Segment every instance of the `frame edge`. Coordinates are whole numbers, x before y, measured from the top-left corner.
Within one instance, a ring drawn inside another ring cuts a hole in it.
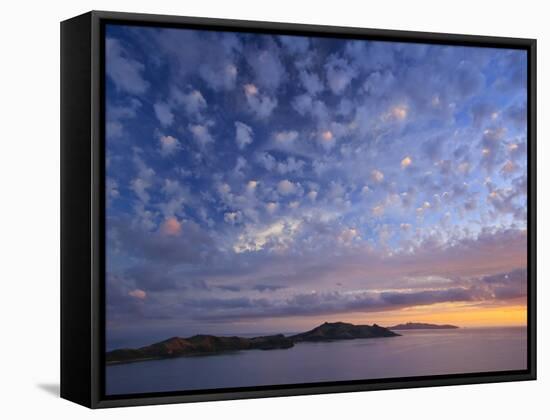
[[[90,102],[91,54],[90,47],[91,13],[87,13],[71,19],[61,22],[60,72],[61,76],[60,91],[60,132],[61,244],[61,330],[60,397],[88,407],[92,406],[91,391],[91,378],[92,372],[90,348],[92,341],[90,280],[92,263],[90,235],[90,173],[85,169],[90,167],[90,133],[91,121]]]

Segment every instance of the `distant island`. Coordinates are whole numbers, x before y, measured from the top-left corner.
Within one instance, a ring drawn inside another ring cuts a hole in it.
[[[230,337],[207,335],[197,335],[187,338],[173,337],[166,340],[136,349],[127,348],[110,351],[106,353],[106,364],[115,364],[178,357],[217,354],[225,352],[244,350],[262,350],[285,349],[293,347],[295,343],[304,342],[315,342],[388,337],[400,336],[389,329],[375,325],[355,325],[348,323],[341,322],[325,323],[309,331],[287,337],[281,334],[248,338],[234,336]]]
[[[394,325],[396,326],[386,327],[390,330],[405,330],[428,329],[456,329],[460,327],[448,324],[439,325],[435,324],[423,323],[411,322],[407,322],[409,323]]]

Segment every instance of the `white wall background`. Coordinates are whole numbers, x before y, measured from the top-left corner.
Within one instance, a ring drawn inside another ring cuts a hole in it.
[[[550,361],[548,328],[545,322],[549,316],[547,277],[550,273],[547,240],[549,233],[550,197],[546,194],[550,180],[550,152],[547,140],[549,133],[550,97],[548,77],[550,73],[550,27],[544,1],[527,0],[459,1],[393,0],[363,1],[356,0],[306,1],[291,0],[253,1],[242,0],[150,1],[105,0],[51,3],[53,2],[6,1],[2,6],[0,84],[1,111],[0,164],[0,243],[2,248],[0,262],[0,416],[7,419],[48,417],[74,419],[100,418],[137,419],[169,417],[243,419],[261,417],[265,419],[296,418],[301,415],[317,419],[350,417],[432,419],[496,418],[500,419],[539,418],[548,412]],[[539,320],[539,380],[534,382],[497,384],[300,397],[90,411],[57,397],[59,380],[59,78],[59,21],[93,9],[350,26],[538,38],[539,190],[538,194]]]

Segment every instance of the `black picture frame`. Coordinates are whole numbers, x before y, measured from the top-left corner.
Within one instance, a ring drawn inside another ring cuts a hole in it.
[[[536,379],[536,40],[510,38],[294,24],[96,11],[61,22],[61,397],[91,408],[97,408],[314,394],[530,380]],[[226,388],[216,390],[106,396],[104,388],[105,308],[104,274],[105,270],[105,229],[104,70],[104,27],[105,23],[163,27],[175,27],[231,31],[330,37],[517,49],[525,50],[528,55],[528,129],[528,297],[528,361],[526,370],[516,371],[382,379],[314,384],[301,384],[247,388]]]

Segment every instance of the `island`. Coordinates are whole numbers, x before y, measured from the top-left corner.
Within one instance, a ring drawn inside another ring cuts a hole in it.
[[[407,330],[428,329],[458,329],[459,327],[454,325],[446,324],[441,325],[425,323],[413,322],[407,322],[409,323],[394,325],[396,326],[386,327],[390,330]]]
[[[309,331],[291,336],[290,339],[294,342],[312,342],[357,339],[366,338],[391,337],[397,336],[399,335],[388,329],[374,324],[372,326],[366,325],[354,325],[349,323],[339,322],[331,323],[325,322],[325,323]]]
[[[139,348],[130,348],[118,349],[106,352],[105,358],[106,364],[116,364],[178,357],[189,356],[212,355],[227,352],[246,350],[263,350],[286,349],[293,347],[295,343],[306,342],[313,342],[390,337],[400,336],[399,334],[377,325],[357,325],[341,322],[329,323],[325,323],[309,331],[287,337],[281,334],[249,338],[234,336],[230,337],[209,335],[197,335],[187,338],[173,337],[163,341]]]
[[[118,349],[106,353],[106,364],[122,363],[167,358],[221,353],[221,352],[256,349],[262,350],[281,349],[289,348],[294,345],[293,341],[281,334],[277,335],[265,336],[251,338],[235,337],[221,337],[210,335],[197,335],[187,338],[173,337],[163,341],[143,347],[135,349]]]

